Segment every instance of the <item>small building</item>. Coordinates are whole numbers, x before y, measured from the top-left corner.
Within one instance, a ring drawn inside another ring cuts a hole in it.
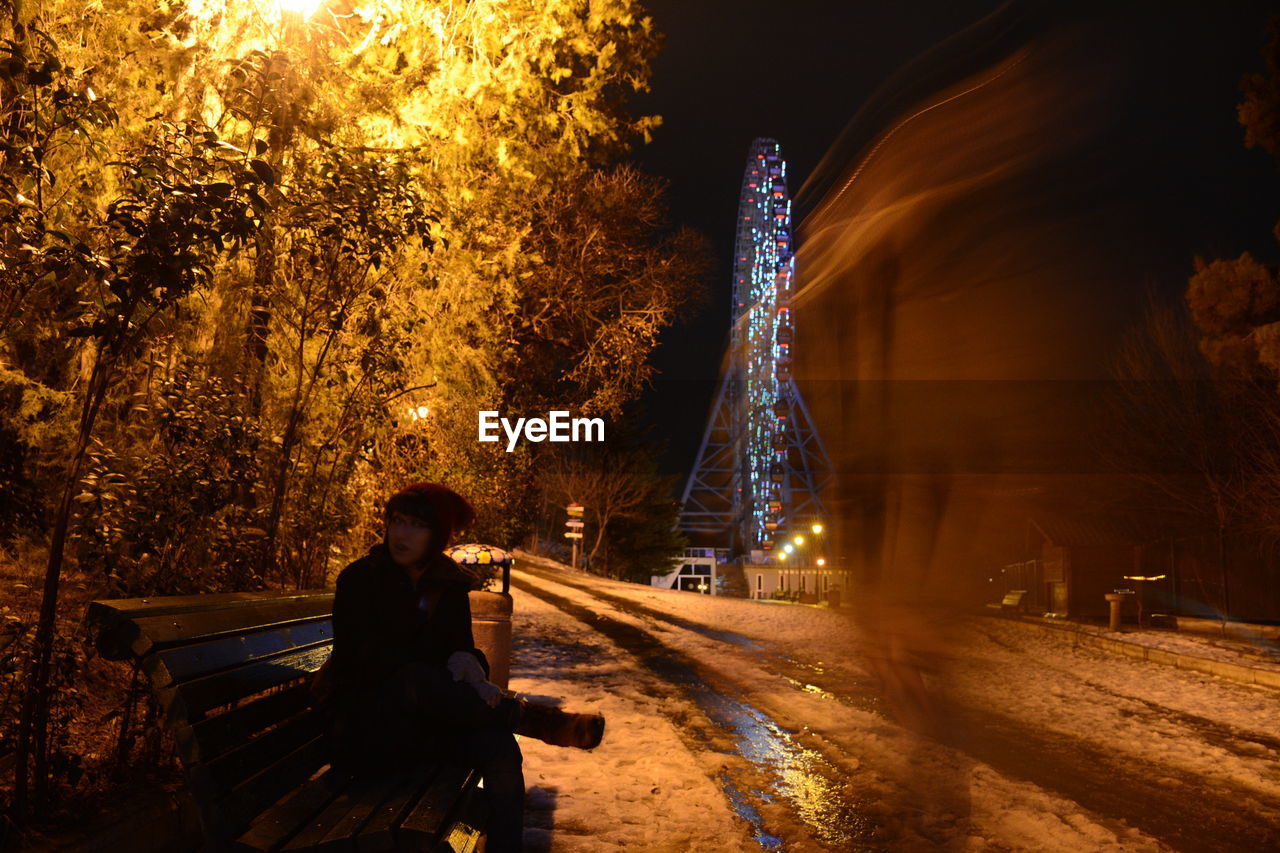
[[[848,578],[845,570],[823,566],[803,566],[780,563],[753,562],[743,566],[750,598],[760,600],[787,598],[807,602],[830,601],[834,592],[837,598],[848,594]]]
[[[1020,556],[987,575],[989,603],[1011,590],[1027,590],[1022,602],[1028,611],[1080,618],[1106,619],[1108,608],[1104,595],[1117,590],[1133,591],[1123,610],[1126,622],[1158,614],[1219,619],[1226,613],[1237,620],[1280,622],[1280,571],[1274,549],[1255,535],[1234,532],[1221,541],[1211,532],[1188,531],[1156,517],[1094,512],[1066,515],[1043,512],[1028,519],[1022,543],[1008,551],[1008,557]]]
[[[1108,608],[1105,595],[1118,589],[1134,587],[1130,577],[1143,574],[1142,558],[1145,535],[1116,517],[1069,517],[1044,514],[1028,519],[1028,543],[1032,559],[1007,565],[1003,570],[1005,589],[1027,589],[1027,604],[1034,609],[1067,616],[1105,618]]]
[[[719,564],[728,558],[726,549],[692,547],[685,549],[684,555],[675,559],[672,571],[664,575],[651,575],[651,585],[660,588],[695,592],[711,595],[717,594],[718,581],[721,574],[718,569]]]

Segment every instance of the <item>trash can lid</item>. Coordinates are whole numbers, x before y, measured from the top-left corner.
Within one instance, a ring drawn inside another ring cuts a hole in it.
[[[443,553],[461,565],[494,565],[500,567],[509,566],[512,562],[512,558],[509,553],[495,546],[480,544],[462,544],[446,549]]]

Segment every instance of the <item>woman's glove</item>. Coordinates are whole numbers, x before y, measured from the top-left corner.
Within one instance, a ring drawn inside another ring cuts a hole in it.
[[[487,681],[481,680],[481,681],[471,684],[485,703],[490,707],[496,707],[502,699],[504,694],[501,688]]]
[[[450,656],[447,662],[447,666],[455,681],[462,681],[473,685],[479,683],[484,682],[485,678],[484,670],[475,655],[464,651],[457,651]]]

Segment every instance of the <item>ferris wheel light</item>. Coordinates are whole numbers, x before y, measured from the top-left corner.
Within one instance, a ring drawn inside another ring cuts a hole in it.
[[[743,472],[738,484],[722,488],[733,507],[726,515],[744,542],[761,542],[763,551],[770,551],[774,538],[795,522],[787,516],[806,505],[817,509],[814,515],[824,515],[809,465],[810,437],[815,431],[795,383],[795,332],[790,304],[798,284],[793,215],[781,145],[774,139],[758,138],[752,142],[739,194],[733,261],[731,328],[732,371],[722,381],[734,391],[719,396],[712,417],[718,423],[726,420],[734,437],[734,469]],[[696,471],[690,473],[690,490],[722,491],[697,481],[714,465],[709,439],[704,439]],[[783,560],[805,541],[792,530],[793,542],[778,541],[777,559]],[[819,444],[816,457],[825,468],[830,464]],[[798,451],[805,454],[804,461],[792,459]]]

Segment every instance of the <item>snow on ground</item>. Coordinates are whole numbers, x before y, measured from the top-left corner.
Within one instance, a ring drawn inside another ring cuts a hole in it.
[[[693,754],[682,742],[663,709],[673,701],[669,691],[607,639],[534,597],[517,593],[513,628],[515,639],[511,688],[525,695],[562,699],[565,710],[605,714],[606,732],[602,745],[588,752],[554,747],[522,737],[528,795],[525,840],[529,853],[564,851],[631,851],[746,850],[753,846],[742,822],[734,816],[704,764],[706,757]]]
[[[1280,742],[1280,702],[1275,691],[1134,660],[1092,648],[1072,645],[1068,634],[1047,633],[1033,625],[1001,620],[987,620],[966,625],[962,653],[954,657],[948,685],[966,704],[1000,708],[1006,714],[1131,756],[1136,761],[1230,785],[1243,792],[1280,802],[1280,770],[1275,761]],[[1270,818],[1280,823],[1280,814],[1270,812]]]
[[[819,608],[719,598],[621,583],[569,572],[522,555],[516,576],[522,583],[642,630],[713,676],[714,686],[741,697],[788,732],[798,756],[812,752],[879,829],[870,849],[1029,850],[1171,850],[1118,813],[1099,813],[1107,800],[1094,797],[1092,810],[1067,797],[912,731],[898,704],[868,696],[877,657],[848,615]],[[1189,775],[1219,787],[1260,820],[1280,820],[1272,809],[1280,800],[1280,775],[1274,767],[1280,716],[1274,692],[1072,646],[1070,634],[1050,635],[1032,625],[978,618],[949,626],[920,660],[927,664],[921,688],[943,707],[976,715],[1015,721],[1029,731],[1093,756],[1091,749],[1129,756],[1144,773],[1155,767],[1171,779]],[[788,837],[787,849],[838,849],[814,831],[803,792],[784,792],[792,801],[790,824],[776,801],[764,818],[770,832]],[[704,795],[662,802],[663,815],[719,800],[723,817],[725,797],[705,768],[723,756],[690,759],[703,770],[695,781]],[[568,620],[600,649],[634,674],[628,654],[575,620]],[[673,720],[670,704],[689,701],[670,694],[657,706],[644,704],[644,689],[631,688],[632,713],[662,710]],[[518,592],[516,607],[548,620],[556,612],[531,594]],[[582,826],[603,832],[612,822],[586,805]],[[632,843],[632,849],[661,849],[666,830]],[[699,849],[743,850],[741,822],[734,839]],[[675,766],[653,769],[668,779],[687,778]],[[561,763],[574,768],[591,756],[559,755]],[[691,623],[703,624],[724,636],[709,636]]]
[[[1139,629],[1128,627],[1118,635],[1099,625],[1077,624],[1071,623],[1071,629],[1171,652],[1274,671],[1280,671],[1280,651],[1275,642],[1266,639],[1241,636],[1222,637],[1203,634],[1189,634],[1163,630]]]

